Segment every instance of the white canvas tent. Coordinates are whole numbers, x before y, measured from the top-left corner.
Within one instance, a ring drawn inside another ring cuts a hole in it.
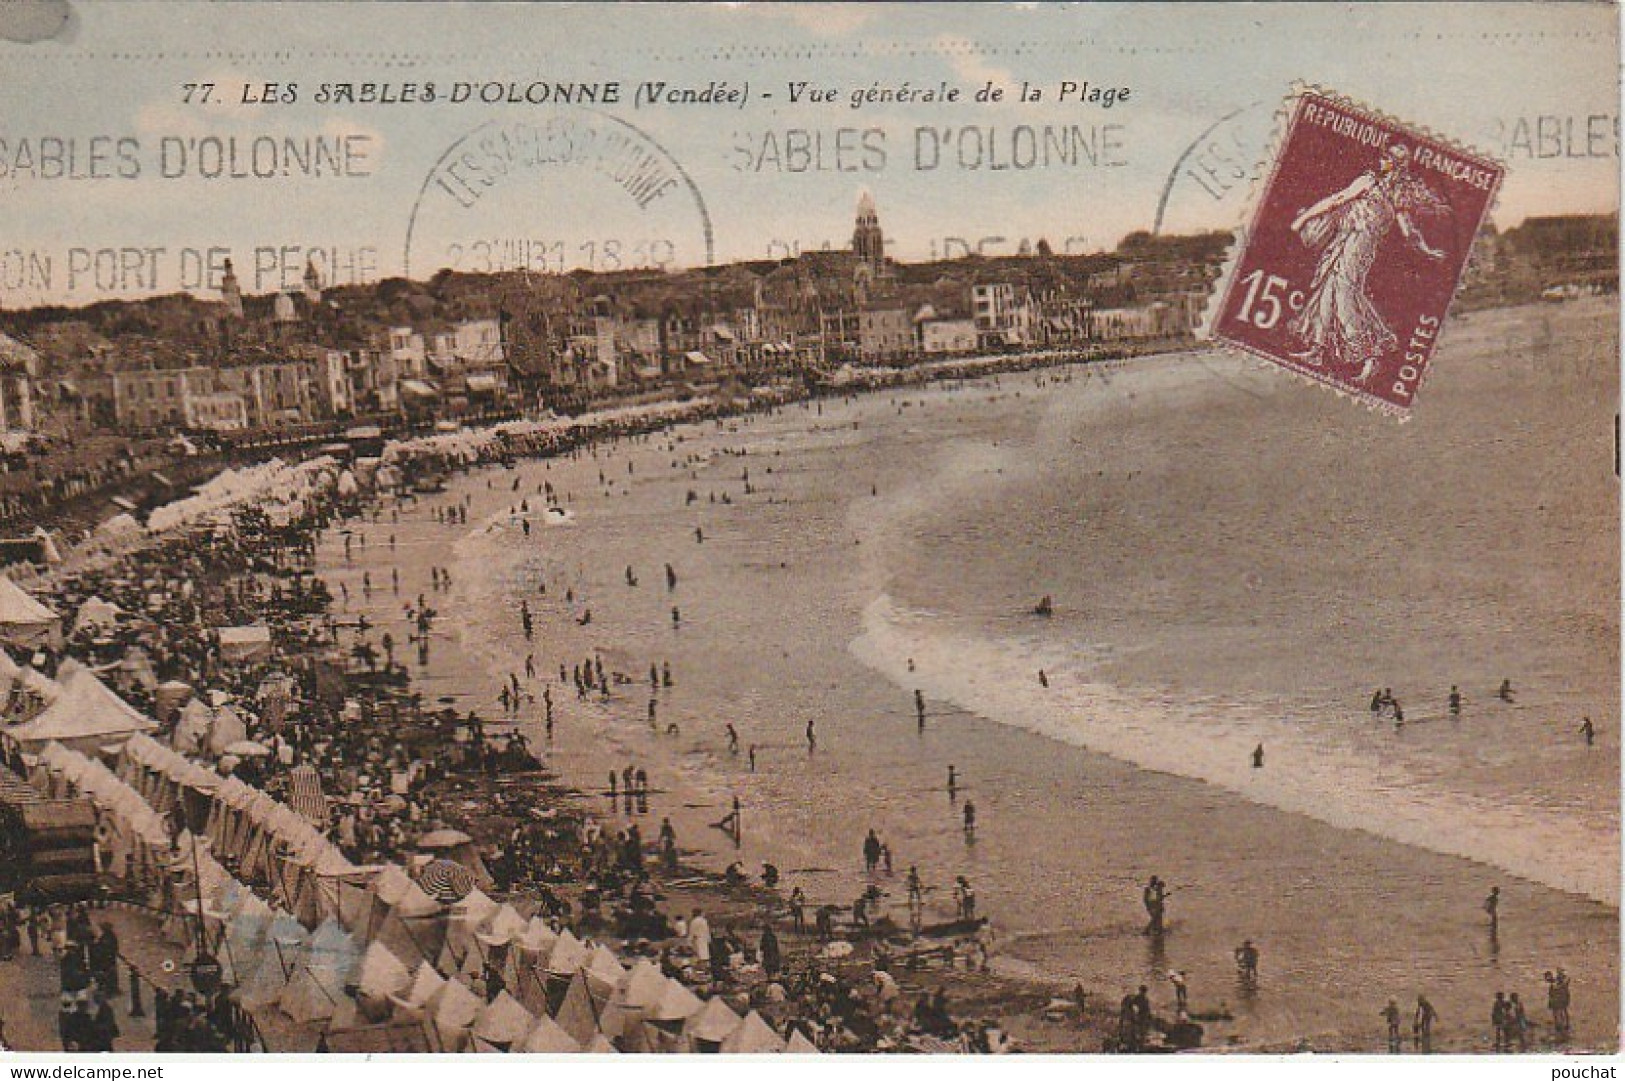
[[[690,1044],[690,1050],[698,1052],[720,1052],[721,1045],[740,1028],[743,1019],[736,1013],[719,997],[712,997],[704,1004],[703,1008],[685,1021],[683,1031]]]
[[[345,986],[358,960],[358,950],[352,937],[333,919],[322,924],[304,946],[296,970],[278,997],[278,1006],[294,1021],[301,1023],[330,1018],[345,996]]]
[[[391,993],[387,996],[396,1017],[420,1020],[437,1007],[441,995],[447,986],[447,981],[426,961],[419,965],[407,989],[402,993]]]
[[[356,973],[356,996],[364,1012],[377,1015],[370,1019],[381,1020],[388,1015],[391,996],[406,992],[414,982],[408,967],[381,943],[374,941],[368,946]]]
[[[524,1053],[541,1054],[581,1053],[583,1046],[561,1028],[555,1021],[543,1014],[538,1019],[530,1033],[526,1036],[519,1049]]]
[[[452,981],[447,983],[441,992],[434,1012],[433,1025],[440,1044],[440,1049],[445,1052],[461,1052],[467,1044],[470,1036],[470,1030],[482,1007],[481,1001],[469,988],[458,982]]]
[[[536,1018],[504,990],[481,1011],[473,1026],[472,1032],[474,1050],[482,1052],[506,1052],[516,1048],[534,1027]]]
[[[261,625],[219,628],[219,635],[222,659],[231,662],[268,659],[272,651],[271,631],[268,627]]]
[[[265,946],[251,976],[239,986],[234,996],[239,1004],[250,1011],[262,1010],[277,1002],[287,984],[296,963],[300,949],[306,938],[306,932],[297,920],[286,914],[278,914],[266,935]]]
[[[106,745],[155,728],[156,723],[126,703],[102,683],[90,669],[71,659],[63,662],[58,672],[58,682],[62,690],[56,700],[32,719],[4,730],[4,734],[21,745],[25,751],[35,751],[52,741],[90,753]]]
[[[31,650],[45,646],[58,650],[62,644],[62,622],[59,615],[21,589],[8,577],[0,575],[0,643]]]
[[[75,618],[73,629],[74,634],[107,630],[114,628],[121,611],[117,606],[98,597],[93,596],[81,605]]]
[[[721,1052],[725,1054],[756,1054],[781,1053],[785,1051],[785,1041],[755,1010],[751,1010],[745,1017],[738,1028],[721,1043]]]

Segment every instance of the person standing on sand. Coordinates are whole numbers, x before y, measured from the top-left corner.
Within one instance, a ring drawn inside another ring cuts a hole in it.
[[[1530,1024],[1524,1007],[1517,992],[1512,992],[1509,998],[1507,1009],[1510,1027],[1509,1044],[1515,1039],[1518,1052],[1527,1052],[1529,1048],[1529,1040]]]
[[[1401,1013],[1396,1000],[1390,999],[1381,1014],[1387,1024],[1387,1035],[1388,1049],[1391,1054],[1400,1054],[1402,1050],[1402,1039],[1400,1023],[1401,1019]]]
[[[1452,685],[1450,691],[1448,698],[1448,712],[1453,719],[1459,718],[1462,711],[1462,696],[1457,685]]]
[[[1497,696],[1503,701],[1509,704],[1514,703],[1514,691],[1510,679],[1504,679],[1497,692]]]
[[[689,923],[688,932],[690,947],[698,963],[703,967],[709,964],[711,957],[711,947],[712,939],[710,926],[701,909],[696,907]]]
[[[805,915],[805,907],[806,901],[804,892],[799,885],[792,888],[789,900],[789,905],[793,931],[799,934],[806,934]]]
[[[805,735],[809,754],[815,753],[817,747],[817,743],[815,733],[815,722],[809,719],[806,726]]]
[[[1152,875],[1142,892],[1142,900],[1149,917],[1145,931],[1147,935],[1159,936],[1164,933],[1164,922],[1167,887],[1158,876]]]
[[[1437,1013],[1425,995],[1419,993],[1413,1019],[1413,1041],[1415,1050],[1420,1053],[1427,1054],[1432,1052],[1432,1027],[1437,1018]]]
[[[967,842],[974,842],[976,833],[976,809],[973,801],[966,800],[963,810],[964,834]]]
[[[914,701],[917,718],[917,725],[919,730],[923,732],[925,725],[925,701],[921,690],[917,689],[914,692]]]
[[[1176,1004],[1176,1013],[1181,1019],[1188,1018],[1188,989],[1186,975],[1183,970],[1169,970],[1168,978],[1174,989]]]
[[[956,767],[951,764],[948,767],[947,784],[947,790],[951,800],[955,799],[957,792],[957,782]]]
[[[1589,716],[1584,717],[1579,731],[1584,738],[1587,746],[1590,747],[1594,745],[1596,732],[1594,725]]]
[[[872,827],[868,832],[863,844],[863,855],[867,874],[873,875],[876,871],[880,858],[881,842]]]
[[[1253,769],[1262,769],[1264,764],[1264,745],[1260,743],[1255,747],[1251,757]]]
[[[735,728],[731,723],[727,723],[725,727],[729,753],[736,756],[739,752],[739,739],[738,734]]]
[[[1234,952],[1240,978],[1244,984],[1250,987],[1256,986],[1258,981],[1259,965],[1259,951],[1250,938],[1246,940]]]
[[[1492,1006],[1490,1018],[1494,1035],[1494,1052],[1510,1051],[1510,1012],[1504,991],[1497,991]]]
[[[1558,967],[1555,975],[1549,972],[1542,975],[1548,984],[1548,1006],[1552,1016],[1555,1036],[1559,1039],[1567,1039],[1570,1031],[1570,987],[1569,980],[1563,969]]]
[[[1498,932],[1498,910],[1500,901],[1499,886],[1492,886],[1491,890],[1483,903],[1483,908],[1489,919],[1489,927],[1492,935]]]

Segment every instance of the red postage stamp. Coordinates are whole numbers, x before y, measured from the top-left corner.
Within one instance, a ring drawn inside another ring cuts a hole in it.
[[[1504,177],[1504,167],[1492,159],[1320,91],[1302,91],[1289,102],[1284,131],[1208,311],[1206,335],[1348,393],[1385,412],[1407,415],[1423,380],[1450,303],[1467,267],[1473,244]]]

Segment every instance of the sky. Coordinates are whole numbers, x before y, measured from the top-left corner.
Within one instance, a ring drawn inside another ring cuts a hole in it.
[[[8,204],[0,250],[0,308],[214,289],[228,255],[249,293],[291,286],[309,256],[328,282],[429,275],[439,268],[560,270],[676,266],[770,257],[849,242],[856,198],[870,191],[894,258],[1010,252],[1044,237],[1057,251],[1109,250],[1130,230],[1233,229],[1293,85],[1314,84],[1505,160],[1509,172],[1493,217],[1503,227],[1535,214],[1618,211],[1618,9],[1596,4],[834,5],[571,5],[86,3],[82,0],[30,0],[37,14],[66,6],[65,30],[43,41],[0,41],[0,195]],[[524,92],[534,83],[620,84],[614,104],[449,101],[454,84]],[[323,84],[387,84],[396,96],[434,82],[435,102],[360,104],[318,100]],[[715,82],[730,101],[651,105],[635,98],[646,82],[699,92]],[[892,90],[954,87],[960,100],[851,104],[853,90]],[[334,170],[300,164],[315,139],[351,155]],[[1023,82],[1043,97],[1020,101]]]

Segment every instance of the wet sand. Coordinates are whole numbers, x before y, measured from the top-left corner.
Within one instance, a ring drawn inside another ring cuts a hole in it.
[[[1083,986],[1109,1000],[1146,981],[1159,1008],[1172,1000],[1166,969],[1188,970],[1195,1010],[1228,1003],[1238,1020],[1209,1027],[1209,1045],[1378,1049],[1383,1002],[1425,990],[1440,1011],[1439,1047],[1488,1050],[1488,1003],[1496,989],[1520,990],[1537,1021],[1545,1018],[1542,970],[1562,964],[1574,979],[1576,1043],[1598,1049],[1617,1046],[1617,908],[1512,876],[1504,870],[1263,805],[1213,783],[1144,768],[983,716],[933,696],[925,732],[917,732],[909,690],[863,662],[887,664],[859,643],[870,608],[887,585],[864,547],[891,544],[885,525],[931,509],[906,505],[933,460],[1000,439],[1016,455],[1041,440],[1046,400],[1065,395],[1089,401],[1099,390],[1041,375],[862,397],[672,433],[588,457],[478,472],[389,522],[367,527],[370,544],[345,574],[357,608],[360,570],[387,584],[387,532],[398,533],[403,597],[374,588],[379,614],[428,589],[429,564],[451,566],[457,583],[438,605],[463,657],[437,642],[426,696],[464,690],[487,718],[497,718],[499,682],[534,650],[543,680],[594,652],[633,680],[606,705],[577,703],[573,689],[553,683],[558,725],[549,764],[582,788],[601,788],[608,771],[636,760],[659,790],[643,830],[670,814],[685,848],[707,847],[714,867],[738,858],[753,872],[768,857],[814,901],[849,903],[863,886],[860,841],[871,826],[893,847],[896,875],[882,884],[901,913],[903,873],[918,863],[933,916],[949,914],[952,876],[966,873],[1002,933],[1001,969]],[[1173,882],[1170,932],[1160,943],[1143,936],[1138,884],[1154,872]],[[1262,948],[1262,985],[1251,999],[1237,986],[1230,951],[1246,936]],[[952,762],[980,813],[977,838],[967,845],[943,782]],[[1203,358],[1134,361],[1196,370],[1183,384],[1256,377]],[[544,525],[536,490],[545,478],[571,495],[569,524]],[[649,663],[670,660],[677,686],[660,694],[657,730],[647,725]],[[745,810],[742,850],[708,827],[737,794]],[[465,494],[473,500],[468,528],[436,525],[428,514]],[[1478,902],[1498,882],[1504,895],[1500,935],[1490,937]],[[758,771],[725,750],[724,723],[758,748]],[[1290,409],[1318,390],[1265,387],[1272,407]],[[529,539],[504,512],[526,495],[534,525]],[[537,640],[527,646],[519,630],[519,597],[537,614]],[[527,712],[530,735],[542,746],[538,705]],[[680,581],[668,595],[661,567],[670,561]],[[819,748],[809,755],[803,730],[814,720]],[[691,453],[703,464],[672,468]]]

